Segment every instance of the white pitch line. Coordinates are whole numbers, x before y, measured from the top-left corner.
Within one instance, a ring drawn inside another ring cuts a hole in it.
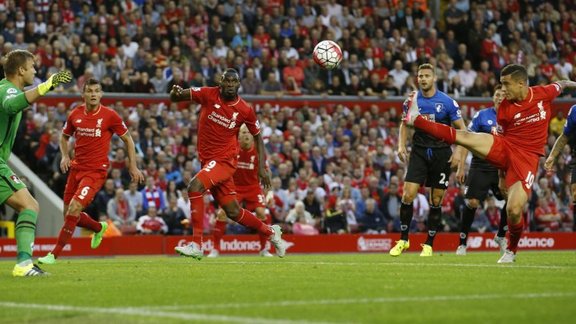
[[[388,265],[395,266],[418,266],[416,267],[429,266],[456,267],[498,268],[505,269],[535,269],[558,270],[572,269],[576,270],[576,263],[574,267],[566,266],[559,266],[531,265],[509,264],[483,264],[449,263],[429,263],[421,262],[423,263],[416,262],[412,263],[406,262],[318,262],[296,261],[287,261],[284,260],[280,261],[265,262],[261,261],[233,261],[199,262],[194,265],[199,265],[236,264],[248,265],[259,264],[286,264],[309,265],[331,265],[348,266],[371,265],[379,265],[384,266]]]
[[[365,298],[332,299],[310,300],[297,300],[273,302],[232,303],[214,304],[203,304],[172,306],[146,306],[147,309],[172,310],[183,309],[233,309],[255,307],[283,307],[300,306],[325,305],[375,304],[395,303],[414,302],[428,302],[451,301],[479,300],[500,299],[527,299],[550,298],[555,298],[576,297],[576,292],[559,293],[555,292],[548,292],[544,293],[503,294],[485,294],[441,296],[429,296],[391,297]]]
[[[191,320],[217,322],[252,323],[270,323],[287,324],[330,323],[328,322],[321,322],[303,321],[279,319],[256,317],[247,317],[219,315],[184,313],[176,313],[172,311],[167,312],[151,310],[150,307],[140,308],[117,308],[91,307],[64,305],[35,304],[0,301],[0,307],[13,308],[38,309],[57,312],[62,311],[66,311],[84,313],[94,313],[118,315],[125,315],[151,317],[164,318],[169,318],[183,320]]]

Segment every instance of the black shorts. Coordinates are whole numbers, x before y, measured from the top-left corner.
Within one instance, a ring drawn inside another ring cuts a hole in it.
[[[497,200],[502,200],[503,198],[499,188],[499,176],[497,170],[483,170],[479,169],[471,168],[468,174],[466,181],[465,194],[465,198],[470,199],[477,199],[481,202],[485,200],[488,194],[489,190],[491,190]]]
[[[449,179],[451,172],[449,161],[453,151],[449,147],[441,148],[427,148],[415,146],[412,149],[405,179],[405,182],[409,182],[423,184],[427,187],[442,189],[447,189]]]

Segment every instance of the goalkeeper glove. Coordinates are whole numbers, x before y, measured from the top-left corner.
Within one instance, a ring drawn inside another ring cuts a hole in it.
[[[38,93],[42,96],[48,92],[52,90],[59,85],[63,83],[69,83],[72,79],[72,75],[70,71],[61,71],[56,73],[51,76],[44,82],[38,85]]]

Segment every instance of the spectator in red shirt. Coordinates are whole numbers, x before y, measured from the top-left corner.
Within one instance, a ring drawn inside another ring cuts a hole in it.
[[[550,62],[546,56],[546,54],[542,53],[540,57],[541,63],[539,66],[540,69],[542,74],[546,77],[548,81],[551,81],[555,74],[555,70],[554,65]]]
[[[556,202],[550,198],[550,194],[548,193],[543,197],[539,197],[538,202],[538,206],[534,212],[534,219],[536,224],[537,230],[546,232],[557,231],[560,227],[561,222],[562,218],[560,214],[557,209]]]
[[[289,60],[289,65],[283,68],[283,75],[285,87],[287,88],[292,85],[289,82],[291,78],[299,87],[303,87],[302,86],[304,79],[304,72],[301,66],[297,64],[298,62],[296,57],[291,57]]]

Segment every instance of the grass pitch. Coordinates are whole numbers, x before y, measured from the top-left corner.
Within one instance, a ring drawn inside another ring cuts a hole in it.
[[[58,265],[44,266],[52,275],[44,278],[11,278],[13,260],[0,260],[0,323],[175,323],[192,322],[269,323],[425,323],[571,323],[576,317],[576,252],[520,252],[514,265],[497,265],[498,253],[473,253],[463,257],[456,256],[452,253],[438,254],[431,258],[423,258],[411,253],[394,258],[386,254],[291,255],[283,259],[251,256],[196,260],[179,257],[66,258],[60,259]]]

